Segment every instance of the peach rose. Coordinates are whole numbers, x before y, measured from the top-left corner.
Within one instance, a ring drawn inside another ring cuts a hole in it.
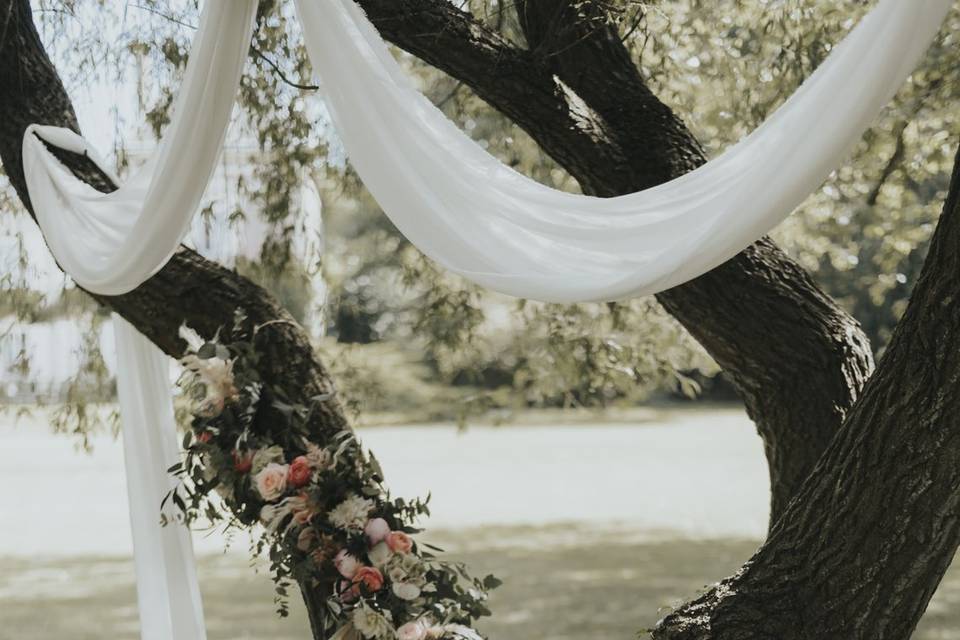
[[[358,569],[354,575],[352,581],[355,587],[362,587],[368,593],[374,593],[380,590],[383,586],[384,582],[384,578],[382,574],[377,568],[364,566]]]
[[[270,463],[257,474],[254,479],[257,490],[261,496],[266,501],[272,501],[281,497],[287,488],[288,465],[282,465],[275,463]]]
[[[346,549],[341,549],[335,556],[333,561],[338,571],[344,578],[351,579],[355,576],[361,565],[359,561],[353,556],[348,553]]]
[[[385,540],[390,549],[397,553],[408,553],[412,550],[413,544],[412,538],[403,532],[393,531],[386,536]]]
[[[368,521],[364,529],[367,538],[370,546],[372,547],[384,540],[391,531],[387,522],[382,518],[375,518]]]
[[[293,460],[289,467],[288,482],[294,487],[301,487],[309,483],[312,474],[309,462],[305,456],[299,456]]]
[[[427,634],[425,625],[420,621],[412,621],[401,626],[397,631],[397,636],[398,640],[423,640],[426,638]]]

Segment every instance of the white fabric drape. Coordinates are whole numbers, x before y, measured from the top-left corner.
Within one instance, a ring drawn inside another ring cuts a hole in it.
[[[615,198],[602,199],[564,193],[539,184],[498,161],[462,132],[413,87],[359,7],[350,0],[296,0],[306,44],[326,102],[353,166],[387,215],[412,243],[445,267],[491,289],[519,297],[558,302],[607,301],[659,292],[694,278],[729,259],[776,226],[830,175],[906,78],[938,30],[954,0],[881,0],[781,108],[748,137],[698,170],[655,188]]]
[[[257,0],[219,0],[206,3],[171,121],[155,155],[114,193],[102,194],[74,177],[48,150],[40,138],[55,146],[91,156],[109,174],[109,170],[83,138],[66,129],[33,125],[26,130],[23,148],[24,167],[31,203],[48,245],[61,266],[80,285],[92,292],[109,295],[122,294],[138,286],[166,263],[190,225],[220,153],[254,25]],[[180,459],[167,356],[115,313],[113,319],[118,362],[117,375],[142,640],[205,640],[206,634],[189,530],[175,522],[161,528],[161,501],[176,483],[166,469]],[[163,510],[169,518],[176,511],[170,503]]]
[[[365,16],[351,0],[296,0],[307,46],[338,130],[359,174],[390,218],[419,248],[447,267],[483,285],[513,295],[551,301],[610,300],[659,291],[696,277],[737,253],[777,224],[831,172],[908,74],[935,33],[953,0],[882,0],[790,100],[750,136],[704,167],[660,187],[618,198],[600,199],[563,193],[545,187],[505,167],[455,127],[410,84]],[[82,288],[110,296],[131,291],[163,266],[187,230],[219,154],[250,38],[258,0],[207,0],[172,120],[155,156],[113,194],[100,194],[72,175],[49,151],[40,138],[55,146],[97,157],[84,139],[65,129],[31,125],[24,136],[23,159],[30,199],[49,246],[62,267]],[[159,502],[172,484],[166,470],[178,456],[164,356],[131,326],[116,318],[118,373],[143,639],[148,640],[203,640],[205,633],[188,532],[177,526],[159,528]]]
[[[160,527],[160,504],[178,482],[167,470],[180,459],[179,440],[176,435],[169,374],[169,360],[160,350],[115,313],[112,317],[117,351],[117,386],[123,429],[123,440],[130,516],[133,539],[139,613],[143,640],[201,640],[206,637],[202,606],[189,529],[175,522],[176,509],[169,499],[163,509],[171,524]]]
[[[77,153],[88,153],[109,175],[110,171],[85,139],[65,128],[31,125],[25,132],[23,148],[24,170],[33,207],[46,240],[59,264],[83,289],[106,295],[117,295],[131,290],[162,268],[187,232],[219,157],[251,38],[256,4],[250,0],[208,2],[205,6],[171,120],[154,155],[113,193],[103,194],[75,177],[48,150],[42,140]]]

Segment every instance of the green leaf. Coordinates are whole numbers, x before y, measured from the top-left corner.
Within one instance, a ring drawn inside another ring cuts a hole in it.
[[[495,589],[503,584],[503,581],[491,574],[488,574],[483,580],[483,585],[485,589],[490,590]]]

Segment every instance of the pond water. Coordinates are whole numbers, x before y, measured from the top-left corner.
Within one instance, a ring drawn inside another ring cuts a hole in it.
[[[395,495],[432,495],[432,515],[423,538],[445,547],[453,557],[467,561],[478,575],[492,571],[506,581],[490,601],[495,615],[479,626],[495,640],[518,640],[634,637],[637,631],[651,626],[672,606],[733,571],[758,546],[766,526],[768,486],[762,448],[753,427],[740,409],[651,411],[635,422],[565,425],[472,427],[462,433],[452,426],[408,426],[362,429],[361,438],[379,457]],[[134,640],[138,635],[120,446],[108,437],[95,438],[92,455],[77,453],[69,437],[51,435],[41,414],[16,426],[0,418],[0,639]],[[294,602],[290,619],[273,615],[271,583],[262,564],[249,559],[243,538],[235,539],[226,554],[220,533],[195,532],[210,640],[242,638],[303,639],[306,622],[299,603]],[[952,571],[939,591],[916,638],[960,638],[960,573]]]
[[[380,459],[393,494],[411,497],[432,494],[430,529],[460,529],[496,525],[546,525],[572,522],[600,527],[619,525],[633,534],[702,537],[762,537],[766,526],[768,484],[760,439],[741,410],[721,409],[709,411],[657,411],[642,423],[480,427],[459,431],[453,426],[403,426],[360,429],[361,439]],[[108,436],[93,438],[93,454],[78,453],[70,436],[51,435],[41,414],[12,426],[9,418],[0,428],[0,556],[29,556],[130,553],[121,445]],[[224,540],[219,535],[196,534],[195,543],[200,553],[221,552]]]

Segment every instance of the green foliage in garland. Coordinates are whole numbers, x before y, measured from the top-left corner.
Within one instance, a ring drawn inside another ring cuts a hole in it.
[[[289,585],[295,583],[326,598],[321,621],[328,638],[337,633],[372,639],[406,637],[473,638],[473,621],[488,614],[487,591],[500,583],[496,578],[473,579],[462,565],[445,561],[438,554],[441,550],[415,542],[417,519],[429,515],[428,500],[408,500],[391,496],[385,488],[382,470],[376,459],[364,450],[352,429],[317,434],[310,426],[312,413],[332,396],[315,396],[305,405],[287,397],[282,388],[257,374],[258,355],[240,317],[233,332],[234,342],[204,341],[186,327],[181,331],[191,348],[182,360],[187,371],[181,383],[193,406],[190,427],[183,437],[184,460],[170,468],[182,481],[167,497],[188,525],[201,519],[227,528],[263,526],[252,552],[269,557],[279,614],[286,615]]]

